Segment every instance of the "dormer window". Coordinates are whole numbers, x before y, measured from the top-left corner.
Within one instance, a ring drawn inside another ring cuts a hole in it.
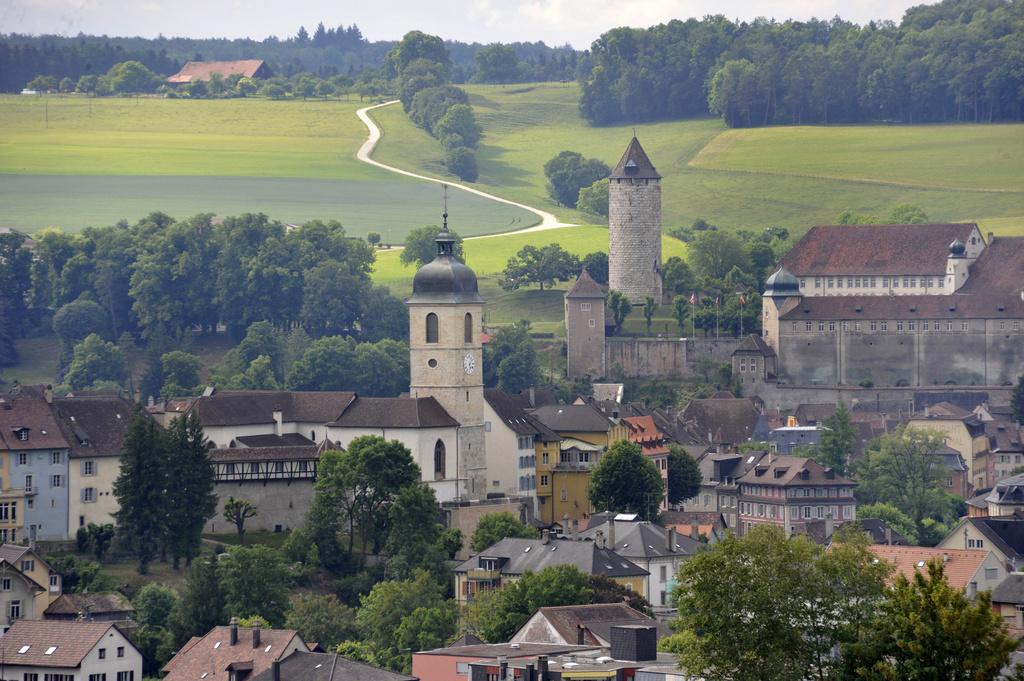
[[[28,441],[30,429],[25,427],[21,427],[14,430],[15,435],[19,441]]]

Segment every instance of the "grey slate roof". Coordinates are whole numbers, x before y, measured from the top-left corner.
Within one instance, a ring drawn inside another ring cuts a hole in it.
[[[712,444],[739,444],[750,439],[757,425],[760,415],[753,402],[747,398],[719,398],[715,399],[692,399],[678,415],[674,432],[677,438],[690,439],[697,438],[701,442]]]
[[[527,571],[538,572],[549,566],[571,564],[590,576],[599,574],[611,577],[644,576],[650,573],[610,549],[601,548],[592,542],[552,539],[546,545],[542,539],[505,538],[456,567],[455,573],[480,568],[480,558],[492,558],[505,559],[498,570],[505,575],[521,575]]]
[[[676,534],[674,550],[670,551],[668,547],[668,529],[647,521],[615,522],[615,546],[607,546],[621,556],[631,559],[646,559],[670,556],[688,556],[693,555],[702,548],[702,543],[689,537]],[[597,531],[602,531],[607,541],[609,537],[609,522],[614,522],[607,519],[604,523],[598,524],[590,523],[585,531],[580,533],[580,538],[596,540]]]
[[[287,433],[280,435],[269,434],[242,436],[236,437],[235,440],[239,445],[246,447],[258,448],[308,446],[312,446],[317,444],[300,433]]]
[[[198,398],[192,406],[204,426],[224,426],[270,424],[274,422],[273,411],[281,411],[283,420],[293,422],[325,423],[336,419],[355,398],[355,393],[345,391],[331,392],[275,391],[237,391],[217,390],[212,395]]]
[[[1024,573],[1013,572],[1009,575],[992,590],[992,603],[1001,603],[1024,604]]]
[[[548,442],[558,441],[562,438],[548,428],[536,418],[525,411],[516,399],[500,388],[487,388],[484,392],[485,399],[498,416],[512,430],[519,435],[538,437],[543,441]]]
[[[620,160],[610,174],[610,179],[657,179],[661,178],[635,135],[631,140]]]
[[[558,433],[571,432],[607,432],[613,425],[611,421],[592,405],[586,404],[582,405],[554,405],[541,407],[532,412],[533,416],[545,426]]]
[[[776,354],[773,348],[767,344],[761,336],[757,334],[749,334],[733,353],[756,353],[764,357],[774,357]]]
[[[440,404],[434,397],[417,398],[407,397],[357,397],[331,425],[341,427],[368,428],[426,428],[455,427],[460,425]]]
[[[130,618],[134,612],[133,606],[123,595],[117,592],[108,593],[64,593],[50,604],[44,612],[44,618],[50,616],[86,614],[86,620],[91,616],[118,614]]]
[[[280,679],[288,681],[417,681],[416,677],[400,674],[348,659],[332,653],[305,652],[296,650],[280,662]],[[273,681],[273,669],[266,669],[260,673],[252,677],[249,681]]]
[[[657,621],[623,603],[600,603],[592,604],[549,607],[542,607],[534,614],[546,620],[565,642],[576,642],[578,628],[584,628],[584,645],[609,645],[611,640],[611,630],[612,626],[643,625],[658,627],[659,637],[669,635],[669,629],[665,624]],[[529,621],[514,634],[511,640],[519,642],[529,642]]]
[[[118,396],[78,396],[66,398],[58,398],[53,401],[53,412],[69,446],[71,458],[108,457],[121,455],[124,439],[129,429],[134,409],[131,403]]]
[[[992,547],[997,548],[1009,561],[1016,562],[1024,560],[1024,520],[1015,516],[1005,517],[967,517],[963,522],[971,524],[982,534]],[[959,527],[950,533],[961,532]]]

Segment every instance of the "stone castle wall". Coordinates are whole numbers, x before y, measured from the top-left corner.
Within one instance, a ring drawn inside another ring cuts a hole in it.
[[[630,337],[609,337],[605,343],[605,366],[609,377],[621,376],[630,378],[685,377],[695,376],[706,370],[708,361],[716,366],[730,361],[732,353],[742,342],[742,338],[703,339]]]
[[[643,179],[611,179],[609,186],[609,284],[611,289],[623,292],[633,304],[642,304],[648,296],[660,302],[662,293],[661,276],[661,190],[660,181]]]

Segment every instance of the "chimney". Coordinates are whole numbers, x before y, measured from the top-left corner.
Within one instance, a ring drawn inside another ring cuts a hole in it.
[[[274,421],[274,434],[278,436],[282,435],[283,419],[283,412],[279,409],[274,409],[272,414]]]
[[[508,662],[506,656],[500,656],[497,658],[499,669],[499,681],[506,681],[507,677],[508,669]]]
[[[281,664],[279,660],[274,660],[271,664],[272,681],[281,681],[280,668]]]
[[[576,644],[580,646],[585,645],[585,628],[582,624],[577,624],[577,629]]]
[[[549,544],[550,540],[550,532],[547,528],[542,531],[542,544],[545,545]]]
[[[677,541],[676,540],[676,531],[674,527],[670,527],[667,532],[667,545],[666,547],[669,552],[674,552]]]
[[[691,538],[699,541],[699,524],[696,517],[694,518],[694,522],[691,524],[690,535]]]
[[[892,544],[892,529],[886,524],[885,531],[885,544],[891,546]]]
[[[595,542],[599,548],[605,548],[605,543],[604,534],[603,530],[598,530],[595,534]]]
[[[657,660],[657,628],[653,626],[631,625],[627,626],[611,626],[610,656],[616,660],[643,662]]]
[[[544,655],[540,655],[537,659],[539,681],[550,681],[548,669],[548,658]]]
[[[988,245],[991,245],[995,238],[995,236],[993,232],[988,232],[988,237],[987,242],[988,240]]]
[[[53,403],[53,385],[47,384],[44,390],[44,399],[48,405]]]
[[[252,647],[257,648],[261,645],[261,626],[258,621],[254,623],[252,630]]]
[[[155,399],[153,395],[149,395],[147,402],[147,406],[151,408],[155,406]]]
[[[536,407],[536,401],[535,388],[532,384],[528,389],[529,403],[531,407]]]
[[[238,640],[238,629],[237,618],[232,617],[230,621],[229,630],[229,645],[233,646],[237,644]]]
[[[608,525],[608,548],[614,551],[615,547],[616,538],[615,535],[615,527],[616,523],[614,517],[610,521]]]
[[[828,512],[825,518],[825,535],[826,539],[831,538],[834,532],[834,521],[832,513]]]

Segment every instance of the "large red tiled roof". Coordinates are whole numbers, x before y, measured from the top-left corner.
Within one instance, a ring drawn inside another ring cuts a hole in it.
[[[937,559],[944,562],[944,570],[947,581],[953,588],[966,588],[980,568],[990,552],[986,550],[968,549],[951,549],[873,544],[867,548],[879,558],[895,566],[894,575],[901,574],[909,580],[913,579],[913,575],[918,571],[926,573],[928,561]]]
[[[777,456],[769,463],[762,462],[752,468],[739,479],[740,483],[776,486],[799,485],[831,485],[854,486],[855,483],[834,473],[813,459],[790,456]],[[803,471],[807,471],[807,478],[802,477]]]
[[[957,293],[964,294],[990,295],[994,292],[1019,296],[1024,284],[1024,237],[1004,237],[1000,236],[990,240],[989,244],[970,268],[969,278]]]
[[[41,620],[16,620],[0,640],[0,657],[10,665],[73,669],[78,667],[89,652],[101,641],[114,626],[112,622],[96,622]]]
[[[3,398],[5,403],[0,405],[0,449],[18,450],[67,449],[68,445],[51,411],[51,406],[43,398],[30,393],[25,393],[16,396]],[[21,428],[27,428],[29,432],[27,441],[18,439],[17,433]]]
[[[229,681],[228,666],[234,664],[250,664],[252,677],[270,668],[273,661],[282,659],[297,642],[299,650],[307,650],[305,644],[295,630],[279,629],[267,629],[260,632],[259,646],[253,646],[253,628],[238,627],[237,644],[230,645],[230,626],[217,626],[201,638],[193,638],[162,668],[167,674],[163,681]]]
[[[263,60],[254,59],[252,60],[218,61],[189,61],[182,67],[180,71],[166,79],[171,83],[189,83],[194,80],[209,81],[214,73],[226,77],[233,75],[239,75],[250,78],[254,76],[264,64]]]
[[[977,225],[973,223],[952,224],[894,225],[821,225],[813,227],[800,239],[782,260],[782,266],[797,276],[816,275],[934,275],[945,273],[949,245],[956,239],[966,242]]]

